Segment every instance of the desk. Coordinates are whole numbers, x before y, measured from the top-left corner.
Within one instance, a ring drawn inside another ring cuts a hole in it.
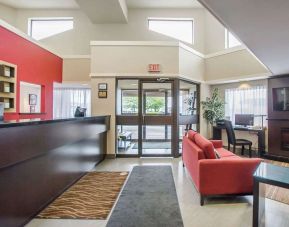
[[[10,227],[19,226],[23,226],[64,191],[103,160],[106,154],[106,135],[109,128],[110,116],[96,116],[91,117],[51,120],[21,120],[14,122],[6,122],[0,123],[0,153],[1,157],[0,162],[0,226]]]
[[[265,129],[260,129],[246,128],[234,127],[235,132],[236,131],[240,131],[255,132],[258,138],[258,156],[261,157],[265,152]],[[222,129],[225,129],[225,126],[213,126],[213,139],[220,140],[222,140]]]
[[[253,176],[254,183],[253,194],[253,227],[265,226],[265,190],[266,184],[272,185],[289,189],[289,168],[285,167],[278,166],[267,163],[262,162],[256,170]]]

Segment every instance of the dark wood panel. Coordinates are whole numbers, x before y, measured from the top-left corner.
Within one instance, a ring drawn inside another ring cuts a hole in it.
[[[116,116],[116,124],[119,125],[138,125],[139,117],[140,116],[127,116],[121,115],[123,116],[118,115],[120,116]]]
[[[0,169],[37,156],[41,155],[49,150],[52,150],[58,147],[84,139],[92,135],[92,133],[97,134],[106,131],[106,126],[105,117],[100,119],[92,119],[77,121],[68,121],[45,124],[39,124],[15,127],[3,128],[1,129],[0,146],[1,147],[0,154],[1,157],[0,162]]]
[[[143,125],[169,125],[173,124],[173,116],[144,116],[143,119]]]
[[[1,153],[9,166],[0,169],[0,226],[11,227],[18,226],[22,226],[35,216],[40,211],[60,194],[88,171],[92,169],[95,165],[104,159],[106,152],[106,134],[107,126],[102,122],[109,122],[108,117],[104,117],[101,119],[91,119],[79,121],[72,121],[26,126],[7,128],[0,129],[1,135],[1,146],[11,147],[3,152],[1,147]],[[8,133],[18,139],[14,142],[9,139],[7,134],[2,134],[3,130]],[[17,141],[21,141],[22,149],[18,143]],[[25,139],[30,140],[25,143]]]
[[[276,159],[285,158],[289,158],[289,151],[282,149],[281,144],[281,129],[284,128],[289,128],[289,111],[275,111],[273,108],[273,89],[276,88],[289,87],[289,76],[281,76],[283,77],[278,77],[270,78],[268,81],[268,157],[271,158]],[[286,159],[283,160],[286,161]]]

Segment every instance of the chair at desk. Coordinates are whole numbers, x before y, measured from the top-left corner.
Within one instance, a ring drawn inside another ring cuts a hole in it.
[[[249,146],[249,155],[251,158],[252,154],[251,148],[252,146],[252,142],[248,140],[244,139],[236,139],[235,134],[231,121],[225,120],[224,123],[226,129],[228,140],[228,150],[230,150],[230,144],[234,145],[233,146],[233,151],[235,154],[236,148],[236,146],[241,146],[242,148],[242,155],[244,155],[244,150],[245,146]]]

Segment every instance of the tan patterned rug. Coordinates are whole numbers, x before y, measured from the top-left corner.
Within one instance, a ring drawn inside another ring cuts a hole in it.
[[[274,200],[282,203],[289,204],[289,190],[279,187],[270,185],[266,185],[266,198]],[[285,167],[289,167],[289,163],[281,162],[276,161],[266,160],[266,162],[276,165]]]
[[[36,218],[64,219],[106,219],[110,212],[125,182],[129,172],[90,172],[83,177],[60,196],[39,214]]]

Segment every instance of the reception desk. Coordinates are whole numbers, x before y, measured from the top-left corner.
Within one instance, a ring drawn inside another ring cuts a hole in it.
[[[106,154],[106,133],[109,129],[110,116],[97,116],[93,117],[51,120],[35,120],[15,122],[8,122],[0,123],[0,226],[10,227],[15,226],[22,226],[35,216],[40,211],[88,171],[90,171],[97,164],[103,160]]]

